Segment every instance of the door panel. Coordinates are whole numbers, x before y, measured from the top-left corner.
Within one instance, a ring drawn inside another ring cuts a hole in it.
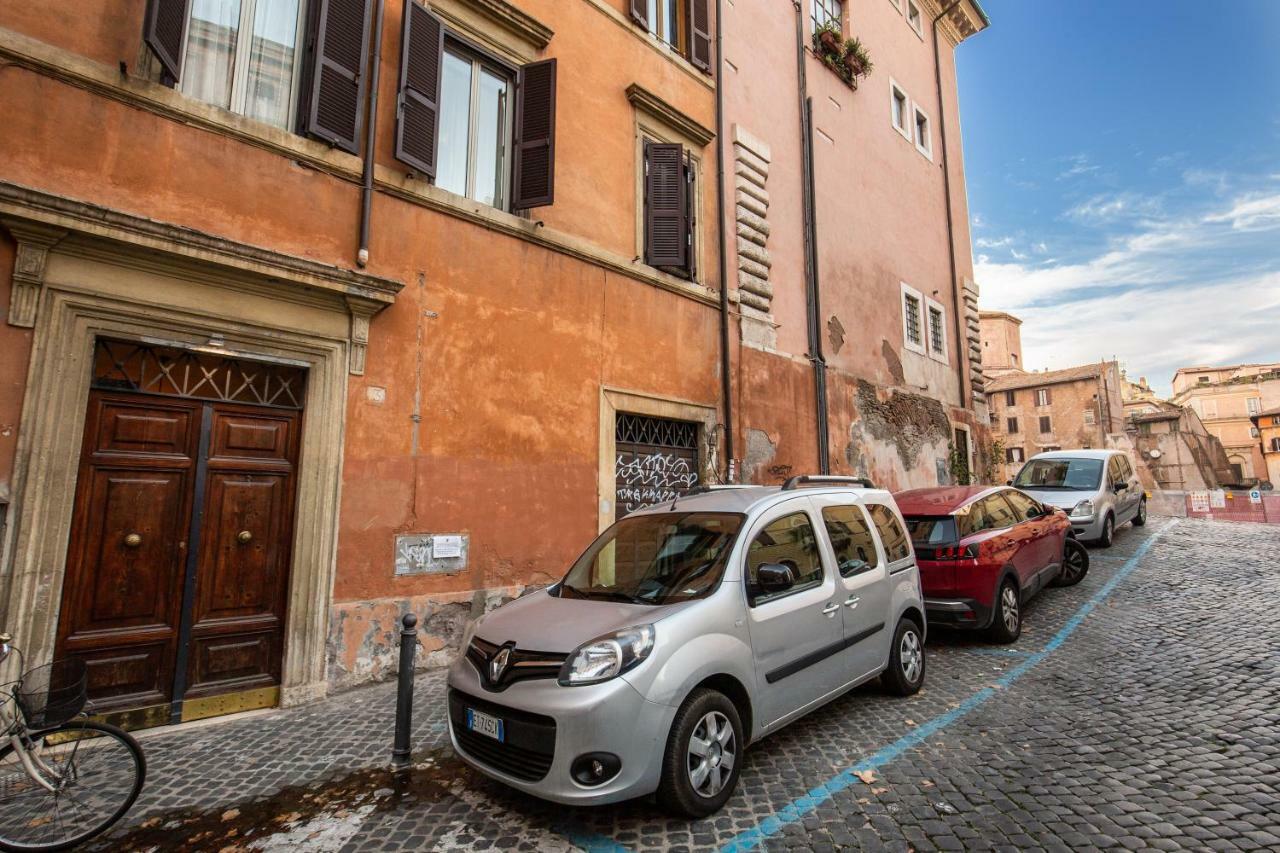
[[[887,559],[872,533],[873,523],[861,506],[849,503],[847,498],[815,497],[813,501],[823,521],[827,544],[831,549],[837,576],[837,598],[841,605],[844,641],[848,644],[841,654],[845,684],[882,668],[887,658],[891,637],[884,620],[889,611],[890,591]]]
[[[90,393],[59,622],[58,655],[84,658],[89,672],[89,696],[100,710],[166,701],[170,691],[181,608],[181,586],[198,436],[198,403],[95,391]]]
[[[217,404],[212,414],[209,459],[187,674],[188,696],[193,697],[279,684],[292,524],[294,473],[298,434],[297,412],[270,412],[229,404]]]
[[[762,715],[767,726],[838,688],[844,683],[841,651],[843,647],[843,626],[833,573],[822,558],[816,533],[819,522],[810,512],[807,497],[781,504],[751,531],[744,575],[749,603],[754,592],[755,571],[762,562],[788,565],[803,582],[794,589],[762,600],[758,596],[748,609]]]

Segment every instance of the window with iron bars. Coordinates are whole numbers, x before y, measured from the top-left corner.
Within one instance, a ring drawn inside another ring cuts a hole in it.
[[[842,0],[811,0],[811,17],[812,27],[815,32],[824,26],[829,24],[842,31]]]

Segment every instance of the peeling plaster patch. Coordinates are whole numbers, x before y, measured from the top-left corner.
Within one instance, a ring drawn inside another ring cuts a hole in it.
[[[827,326],[828,328],[829,339],[833,352],[838,354],[845,340],[846,335],[846,331],[842,324],[837,316],[833,314],[829,319]]]
[[[859,380],[854,404],[861,418],[851,428],[851,438],[856,442],[853,432],[859,429],[873,440],[894,445],[905,469],[910,472],[915,466],[919,453],[927,444],[944,443],[950,438],[950,425],[945,408],[939,401],[919,395],[900,391],[890,391],[883,400],[877,387],[864,380]]]
[[[905,376],[900,358],[888,340],[884,340],[882,344],[882,356],[886,363],[887,368],[895,384],[902,384],[905,380]]]
[[[748,481],[752,480],[754,476],[774,459],[776,452],[776,446],[765,431],[756,429],[747,429],[746,434],[746,449],[743,463],[744,473]]]

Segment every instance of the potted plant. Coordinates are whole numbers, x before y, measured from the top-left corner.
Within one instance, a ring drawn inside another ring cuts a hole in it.
[[[825,57],[830,56],[838,58],[842,51],[842,46],[843,39],[841,31],[835,23],[827,22],[814,31],[814,43],[815,51],[821,56]]]
[[[843,45],[841,63],[846,81],[855,88],[857,87],[858,79],[871,73],[873,64],[868,52],[863,44],[856,38],[849,38]]]

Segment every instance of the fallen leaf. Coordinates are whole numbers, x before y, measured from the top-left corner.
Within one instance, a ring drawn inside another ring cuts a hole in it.
[[[870,784],[875,781],[876,777],[874,770],[860,770],[855,772],[855,774],[864,784]]]
[[[240,810],[233,808],[222,813],[221,818],[222,821],[228,821],[234,819],[240,815]]]
[[[875,787],[872,789],[872,793],[878,796],[879,795],[887,792],[889,788],[885,787]]]
[[[921,782],[921,786],[926,788],[930,788],[934,787],[934,783],[930,780],[924,780]]]
[[[905,721],[906,725],[912,726],[916,726],[916,722],[912,719],[906,719]]]

